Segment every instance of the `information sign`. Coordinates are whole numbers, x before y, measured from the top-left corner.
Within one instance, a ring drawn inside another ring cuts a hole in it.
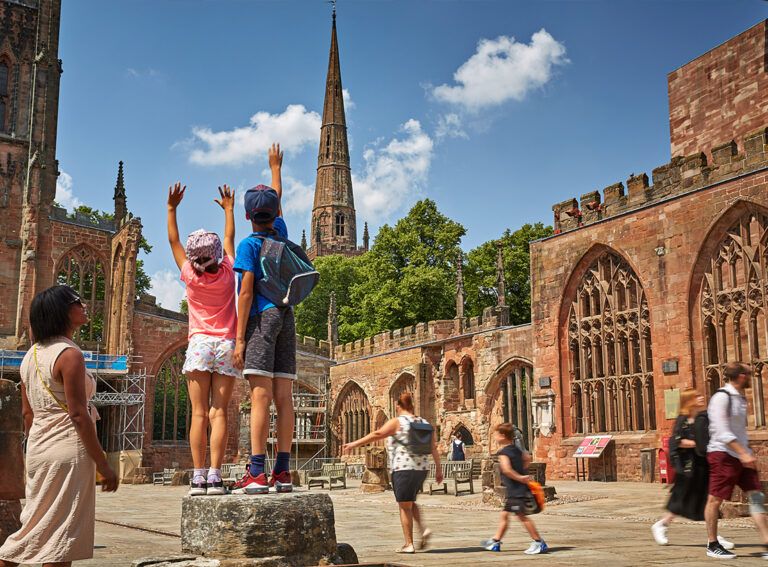
[[[595,458],[600,457],[610,441],[612,437],[611,435],[605,435],[601,436],[586,436],[574,453],[573,457],[578,458]]]

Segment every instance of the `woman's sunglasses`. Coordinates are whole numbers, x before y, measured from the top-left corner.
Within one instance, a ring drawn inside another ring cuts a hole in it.
[[[81,299],[82,298],[76,297],[70,301],[70,304],[79,304],[82,308],[86,308],[86,306]]]

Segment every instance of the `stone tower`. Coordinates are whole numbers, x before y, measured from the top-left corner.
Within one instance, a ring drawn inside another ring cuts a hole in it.
[[[318,164],[308,254],[310,258],[334,254],[353,256],[365,250],[357,248],[356,219],[353,195],[343,96],[337,39],[335,7],[334,9],[331,44],[318,157]]]

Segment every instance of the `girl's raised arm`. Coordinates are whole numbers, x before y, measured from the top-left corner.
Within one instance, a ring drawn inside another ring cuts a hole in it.
[[[170,243],[174,258],[180,270],[186,260],[186,254],[184,248],[180,242],[176,216],[176,209],[182,200],[186,186],[181,187],[181,183],[176,182],[174,186],[169,187],[169,191],[167,204],[168,208],[167,222],[169,243]]]
[[[235,246],[234,242],[235,234],[235,226],[233,208],[234,210],[234,192],[225,183],[222,187],[218,187],[221,199],[213,199],[224,209],[225,215],[225,230],[223,244],[224,254],[235,257]]]

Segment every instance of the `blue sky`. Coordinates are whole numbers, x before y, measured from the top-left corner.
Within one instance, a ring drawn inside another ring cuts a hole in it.
[[[338,0],[337,17],[343,86],[348,97],[347,119],[360,240],[364,220],[374,236],[379,225],[399,219],[419,197],[433,198],[441,211],[468,228],[462,246],[467,250],[527,222],[552,223],[551,205],[653,169],[670,159],[666,74],[767,17],[766,3],[760,0],[558,1],[516,2],[508,0]],[[266,147],[271,140],[283,143],[286,221],[294,241],[309,227],[331,27],[330,5],[324,1],[98,1],[63,2],[59,56],[63,59],[57,150],[61,173],[56,199],[71,206],[80,203],[112,212],[117,163],[123,159],[129,210],[142,219],[145,234],[155,250],[144,259],[158,300],[173,309],[184,294],[165,235],[165,201],[169,184],[180,180],[189,187],[179,215],[182,235],[201,227],[223,232],[223,214],[213,202],[217,185],[226,183],[240,191],[268,181]],[[237,239],[247,235],[249,226],[238,208]]]

